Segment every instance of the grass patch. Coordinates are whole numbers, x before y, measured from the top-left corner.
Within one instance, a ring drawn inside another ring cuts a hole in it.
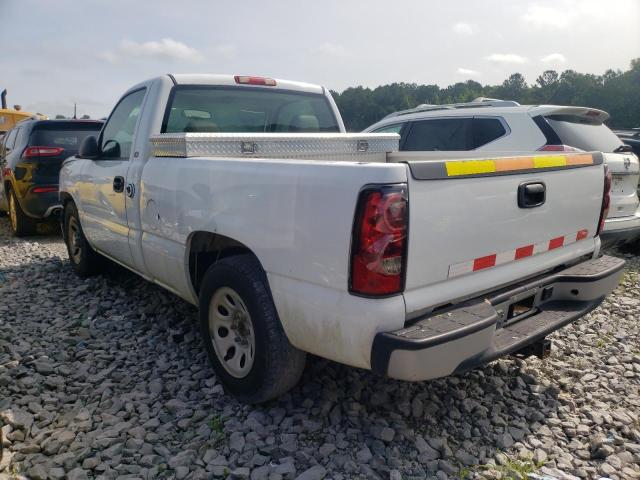
[[[211,440],[214,447],[220,446],[226,439],[225,427],[224,422],[228,419],[218,415],[214,415],[208,420],[208,425],[212,431],[212,436]]]
[[[502,480],[528,480],[529,474],[534,473],[544,465],[544,462],[535,462],[531,459],[519,459],[505,455],[507,461],[502,465],[482,465],[475,467],[468,468],[466,467],[459,470],[458,476],[461,480],[473,478],[486,478],[482,472],[490,471],[499,474]]]

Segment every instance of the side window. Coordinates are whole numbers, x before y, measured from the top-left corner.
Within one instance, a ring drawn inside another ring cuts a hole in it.
[[[115,108],[104,127],[101,144],[102,153],[101,158],[118,159],[128,159],[130,155],[135,127],[139,116],[146,89],[142,89],[131,93],[122,99]]]
[[[375,130],[371,133],[395,133],[400,134],[401,129],[402,131],[403,124],[394,124],[392,125],[388,125]]]
[[[14,146],[14,148],[22,148],[26,146],[26,139],[29,128],[25,126],[18,129]]]
[[[443,119],[435,119],[413,122],[410,129],[406,140],[402,149],[408,151],[465,151],[474,149],[473,142],[471,124],[471,118],[445,118]]]
[[[15,143],[15,139],[17,134],[17,130],[15,129],[11,129],[7,135],[5,143],[5,153],[9,153],[13,148]]]
[[[474,148],[478,148],[491,142],[501,137],[506,134],[506,130],[502,122],[496,118],[482,118],[476,117],[473,121]]]

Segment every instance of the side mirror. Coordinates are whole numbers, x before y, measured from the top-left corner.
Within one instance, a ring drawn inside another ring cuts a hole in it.
[[[101,156],[104,158],[115,159],[120,158],[121,154],[120,144],[116,140],[110,139],[112,140],[107,140],[104,144],[103,151],[102,149]]]
[[[80,146],[79,153],[79,157],[93,160],[99,158],[101,152],[97,142],[97,138],[94,136],[87,136],[82,142]]]

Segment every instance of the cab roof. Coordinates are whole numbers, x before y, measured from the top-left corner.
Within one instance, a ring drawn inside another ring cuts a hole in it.
[[[201,85],[238,86],[250,88],[256,85],[239,84],[236,80],[236,75],[226,74],[169,74],[175,85]],[[311,93],[322,94],[326,91],[323,86],[308,83],[279,79],[275,79],[276,86],[269,86],[264,88],[283,89]],[[265,77],[255,77],[258,78],[267,78]]]

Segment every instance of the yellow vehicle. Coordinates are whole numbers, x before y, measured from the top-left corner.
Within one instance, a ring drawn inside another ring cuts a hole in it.
[[[15,105],[13,109],[7,108],[6,95],[7,91],[5,89],[0,95],[1,100],[0,117],[0,138],[9,130],[15,126],[20,121],[30,118],[46,119],[49,118],[41,114],[35,114],[22,111],[18,105]]]

